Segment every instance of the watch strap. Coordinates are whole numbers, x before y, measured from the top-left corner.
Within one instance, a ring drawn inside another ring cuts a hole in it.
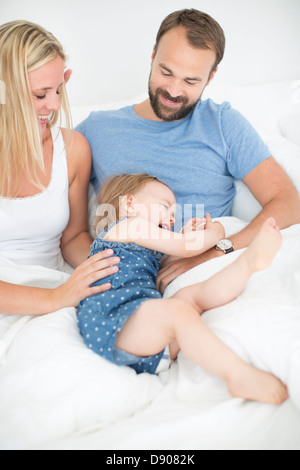
[[[225,254],[227,254],[231,253],[235,251],[234,248],[235,247],[230,247],[232,248],[226,249],[224,250]]]

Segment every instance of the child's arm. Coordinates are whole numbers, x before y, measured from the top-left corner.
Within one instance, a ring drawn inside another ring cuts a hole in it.
[[[185,233],[192,231],[200,230],[204,230],[205,228],[207,219],[205,218],[201,219],[197,218],[193,218],[188,221],[188,222],[182,229],[180,233],[184,234]],[[162,266],[164,267],[168,265],[168,264],[181,259],[183,259],[178,256],[167,255],[163,258],[162,262]]]
[[[186,258],[196,256],[208,250],[217,244],[220,239],[224,238],[225,234],[223,226],[218,222],[212,222],[210,216],[208,216],[205,230],[188,231],[187,233],[177,233],[162,229],[158,227],[146,219],[140,218],[130,218],[116,225],[109,233],[107,238],[110,240],[117,240],[121,242],[131,243],[132,242],[149,249],[158,251],[175,257]]]
[[[210,215],[208,213],[207,218],[198,219],[200,218],[194,218],[190,219],[186,225],[182,228],[181,233],[183,234],[191,231],[204,230],[208,221],[211,222],[212,222]]]

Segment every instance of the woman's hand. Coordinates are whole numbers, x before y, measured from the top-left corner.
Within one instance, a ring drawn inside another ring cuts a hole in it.
[[[115,265],[121,262],[120,258],[112,256],[114,255],[113,250],[106,250],[92,256],[75,269],[74,273],[70,277],[66,283],[53,290],[54,302],[54,311],[67,307],[77,307],[80,301],[90,296],[101,293],[110,289],[112,284],[106,283],[99,286],[89,287],[94,283],[111,275],[117,273],[120,269]]]

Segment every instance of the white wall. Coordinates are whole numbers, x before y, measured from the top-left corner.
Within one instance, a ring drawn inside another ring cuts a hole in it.
[[[129,99],[146,91],[150,67],[150,59],[157,30],[164,17],[171,12],[183,8],[197,8],[210,14],[223,26],[227,39],[226,54],[215,79],[220,82],[244,84],[295,78],[300,78],[300,0],[101,0],[0,0],[0,24],[18,18],[39,23],[54,34],[64,44],[69,60],[69,65],[73,70],[73,76],[69,86],[69,94],[71,105],[102,103]]]

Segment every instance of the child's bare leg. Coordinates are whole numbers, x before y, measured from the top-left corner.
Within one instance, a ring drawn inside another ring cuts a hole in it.
[[[121,349],[132,354],[144,357],[156,354],[163,350],[166,346],[176,340],[184,354],[191,360],[207,371],[223,379],[226,383],[230,392],[234,396],[257,401],[278,404],[286,400],[288,396],[286,387],[276,378],[272,375],[258,370],[248,365],[233,352],[220,340],[212,333],[202,320],[197,310],[188,302],[178,299],[147,300],[126,323],[117,338],[116,346]]]
[[[249,279],[253,273],[265,269],[269,267],[280,248],[282,241],[282,237],[274,219],[270,218],[263,226],[256,238],[252,242],[247,250],[233,263],[206,281],[194,285],[181,290],[173,297],[184,299],[192,303],[199,311],[199,313],[224,305],[234,300],[244,289]]]

